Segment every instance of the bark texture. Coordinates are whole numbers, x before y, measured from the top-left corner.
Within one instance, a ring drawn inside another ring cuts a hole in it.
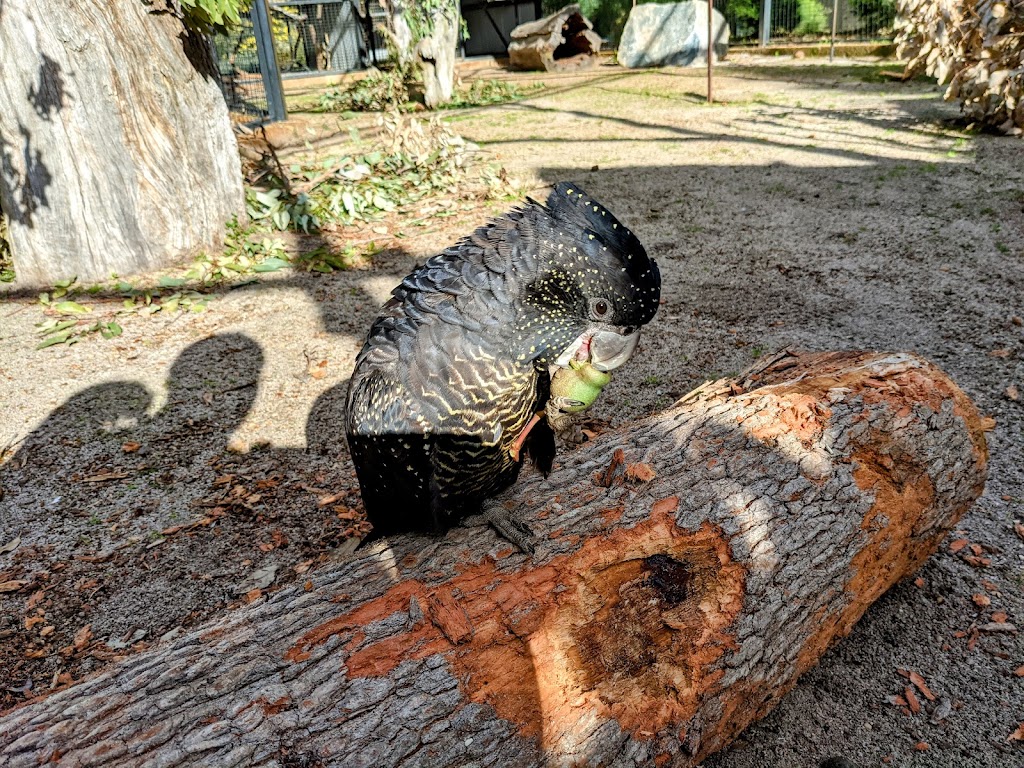
[[[432,18],[432,30],[429,36],[422,38],[415,46],[415,58],[420,68],[423,80],[424,102],[427,108],[432,109],[451,101],[454,87],[455,61],[457,53],[460,18],[458,6],[452,3],[450,7],[436,11]]]
[[[220,242],[226,220],[242,211],[243,195],[238,156],[230,120],[201,38],[187,35],[180,21],[168,13],[155,13],[161,6],[134,0],[5,0],[0,6],[0,46],[4,63],[0,86],[0,206],[9,221],[11,251],[20,283],[45,284],[75,276],[84,281],[160,268]]]
[[[606,435],[565,457],[548,480],[528,477],[508,494],[540,537],[535,557],[514,553],[483,524],[457,528],[442,540],[403,536],[313,576],[308,585],[283,589],[222,619],[0,718],[0,763],[15,768],[51,763],[68,766],[205,765],[438,766],[696,765],[766,713],[887,588],[920,566],[983,489],[987,456],[983,432],[988,427],[962,392],[936,368],[912,355],[849,353],[777,357],[739,380],[708,385],[662,414]]]
[[[592,22],[582,15],[579,5],[566,6],[545,18],[520,25],[512,30],[508,49],[510,64],[513,69],[530,70],[563,71],[597,66],[602,39],[592,28]]]

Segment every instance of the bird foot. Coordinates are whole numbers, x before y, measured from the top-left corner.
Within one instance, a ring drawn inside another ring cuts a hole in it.
[[[489,503],[485,502],[482,511],[483,516],[499,535],[517,547],[523,553],[532,555],[535,551],[536,536],[531,529],[507,510],[501,505],[493,502]]]

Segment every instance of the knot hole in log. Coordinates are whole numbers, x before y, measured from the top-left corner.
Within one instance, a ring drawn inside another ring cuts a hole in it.
[[[682,531],[665,519],[660,525],[672,532],[659,542],[672,541],[670,550],[643,552],[646,537],[640,538],[640,551],[623,552],[623,559],[612,563],[603,562],[582,575],[576,595],[578,613],[565,639],[571,679],[561,681],[593,704],[597,702],[626,729],[641,737],[650,737],[669,722],[685,722],[697,711],[699,694],[707,688],[712,671],[724,653],[737,647],[729,628],[742,605],[745,570],[731,559],[726,539],[720,530],[707,524],[696,531]]]

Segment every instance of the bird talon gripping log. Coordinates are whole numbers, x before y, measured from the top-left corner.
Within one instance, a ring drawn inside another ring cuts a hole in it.
[[[372,531],[368,540],[406,531],[441,533],[479,509],[482,502],[516,482],[525,452],[543,473],[550,471],[555,453],[555,437],[548,419],[549,400],[556,413],[575,413],[590,407],[610,380],[610,372],[627,362],[636,349],[641,328],[655,316],[660,298],[660,271],[633,233],[575,184],[559,183],[543,205],[532,200],[484,226],[416,269],[396,288],[371,327],[352,376],[347,401],[347,435]]]

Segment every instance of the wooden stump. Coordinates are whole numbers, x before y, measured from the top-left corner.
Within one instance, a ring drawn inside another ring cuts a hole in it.
[[[482,523],[460,527],[441,540],[402,536],[269,596],[57,693],[26,704],[0,718],[0,762],[11,768],[41,765],[205,765],[432,766],[566,766],[584,763],[695,766],[768,711],[885,590],[920,566],[983,490],[986,469],[985,424],[965,395],[934,366],[909,354],[778,355],[738,380],[707,385],[659,415],[602,436],[564,458],[549,479],[528,477],[505,496],[540,536],[535,557],[514,553]]]
[[[592,30],[593,24],[581,14],[579,5],[567,5],[557,12],[542,19],[517,26],[510,34],[511,41],[508,50],[511,68],[529,70],[564,71],[589,67],[597,64],[602,38]]]
[[[156,4],[125,0],[86,2],[8,0],[0,4],[0,47],[5,65],[0,81],[0,208],[8,220],[11,251],[19,284],[44,286],[75,276],[83,282],[163,268],[221,244],[225,223],[234,215],[244,216],[244,197],[235,138],[208,45],[203,36],[187,33],[181,21]]]

